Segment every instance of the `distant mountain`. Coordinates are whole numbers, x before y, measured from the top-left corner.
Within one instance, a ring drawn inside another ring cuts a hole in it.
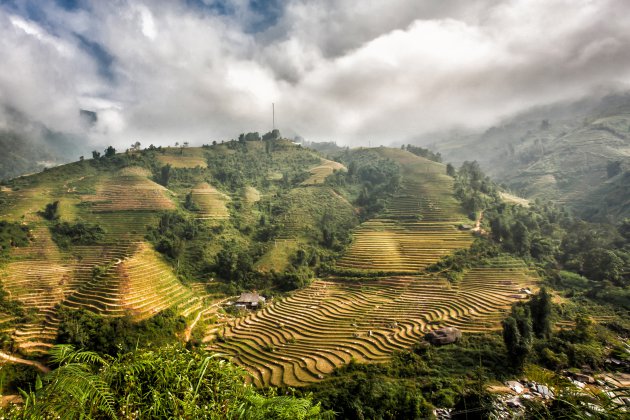
[[[89,151],[78,136],[69,134],[52,131],[42,124],[30,121],[16,111],[4,110],[3,116],[8,123],[0,124],[0,180],[5,180],[28,173],[38,172],[45,168],[75,160]]]
[[[528,198],[543,198],[567,205],[583,217],[593,220],[618,220],[630,215],[630,94],[617,94],[598,99],[538,108],[514,117],[481,133],[465,132],[452,132],[441,134],[434,138],[433,147],[443,154],[446,160],[457,164],[467,160],[477,160],[493,178],[519,194]]]

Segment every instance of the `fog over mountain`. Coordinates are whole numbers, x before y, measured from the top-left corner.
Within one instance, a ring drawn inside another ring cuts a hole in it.
[[[343,144],[389,144],[448,127],[486,127],[509,115],[539,105],[575,99],[596,93],[627,89],[630,78],[630,3],[623,0],[589,0],[439,1],[397,0],[385,1],[316,0],[260,1],[248,0],[64,1],[7,0],[0,2],[0,103],[55,131],[74,134],[88,145],[112,144],[121,147],[138,140],[147,145],[189,141],[194,144],[233,137],[245,130],[267,131],[271,125],[271,102],[276,104],[277,125],[285,135],[300,135],[311,141],[333,140]],[[97,112],[98,118],[94,126],[81,123],[79,109]],[[0,116],[0,128],[6,128],[6,116]]]

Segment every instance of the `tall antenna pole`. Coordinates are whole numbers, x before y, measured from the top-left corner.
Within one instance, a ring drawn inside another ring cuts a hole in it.
[[[276,130],[275,129],[275,103],[272,103],[272,129]]]

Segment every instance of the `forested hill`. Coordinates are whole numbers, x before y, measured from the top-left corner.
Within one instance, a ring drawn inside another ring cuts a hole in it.
[[[0,106],[0,157],[0,180],[7,180],[25,174],[38,172],[46,168],[77,160],[82,155],[86,155],[89,151],[89,147],[84,140],[77,135],[51,130],[43,124],[29,119],[15,110]]]
[[[447,161],[458,162],[477,160],[493,179],[525,197],[549,199],[570,206],[582,217],[598,221],[617,221],[630,216],[630,184],[628,180],[630,176],[630,94],[608,96],[600,100],[586,100],[574,103],[556,105],[534,110],[509,119],[478,134],[462,132],[439,135],[431,140]]]

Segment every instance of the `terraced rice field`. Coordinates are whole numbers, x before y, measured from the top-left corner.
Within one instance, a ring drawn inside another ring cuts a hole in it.
[[[229,212],[226,203],[230,201],[230,197],[209,184],[204,182],[197,185],[191,190],[193,201],[198,208],[198,218],[203,219],[208,219],[221,220],[229,218]]]
[[[61,254],[52,240],[48,228],[43,226],[34,229],[32,233],[34,240],[29,247],[12,249],[13,261],[5,266],[0,271],[3,287],[10,298],[20,301],[25,308],[33,310],[36,315],[30,323],[22,324],[16,329],[12,329],[13,338],[19,349],[28,354],[41,354],[47,350],[56,336],[58,322],[55,317],[55,305],[61,301],[72,289],[71,281],[72,269],[62,258]]]
[[[214,345],[210,348],[231,356],[232,360],[247,368],[255,385],[275,385],[301,386],[321,379],[336,367],[347,363],[352,359],[363,362],[379,362],[387,360],[393,351],[408,348],[420,340],[427,331],[444,326],[454,326],[466,332],[486,331],[500,328],[500,321],[514,300],[527,297],[518,290],[523,287],[534,287],[535,278],[522,263],[506,258],[496,260],[487,265],[470,270],[459,284],[452,285],[444,279],[427,276],[403,276],[353,283],[340,279],[321,280],[287,298],[273,304],[263,310],[233,321],[224,328],[223,334],[225,341]]]
[[[190,290],[181,285],[173,273],[171,268],[145,243],[130,245],[134,248],[130,256],[123,259],[118,258],[107,266],[105,273],[93,277],[82,284],[80,288],[63,301],[63,305],[69,307],[77,309],[83,308],[104,316],[121,316],[129,314],[138,319],[147,318],[167,308],[188,306],[196,302]]]
[[[203,168],[207,168],[207,161],[204,155],[203,149],[199,148],[188,148],[186,149],[167,149],[166,154],[160,155],[157,158],[160,163],[164,165],[169,164],[174,168],[194,168],[198,166]]]
[[[316,166],[309,169],[311,176],[302,183],[302,185],[315,185],[323,183],[326,178],[330,175],[336,170],[347,170],[345,166],[341,163],[325,159],[322,158],[320,164]]]
[[[409,153],[389,151],[389,156],[401,164],[404,176],[402,188],[396,194],[382,218],[370,220],[358,227],[352,246],[336,267],[397,273],[407,273],[360,281],[358,276],[350,280],[336,277],[320,280],[280,301],[272,303],[263,310],[233,320],[225,325],[222,332],[223,339],[208,348],[224,354],[248,370],[252,382],[259,386],[302,386],[320,380],[335,368],[354,359],[361,362],[380,362],[388,360],[393,351],[408,348],[420,340],[427,331],[445,326],[454,326],[465,332],[482,332],[500,328],[500,321],[513,302],[528,297],[519,290],[524,287],[535,288],[537,277],[520,261],[505,257],[484,262],[465,273],[462,280],[455,285],[436,275],[419,274],[423,268],[455,249],[469,246],[472,240],[471,234],[456,230],[455,225],[464,218],[452,194],[452,180],[444,174],[444,166],[418,158]]]
[[[471,233],[457,230],[457,224],[465,218],[458,203],[452,194],[453,180],[445,174],[444,166],[410,154],[401,159],[403,178],[400,190],[396,192],[383,215],[377,219],[372,219],[362,224],[354,233],[354,241],[345,255],[337,263],[337,267],[342,270],[363,270],[394,273],[417,273],[454,250],[467,247],[472,241]]]
[[[131,211],[144,211],[171,210],[175,209],[175,205],[168,196],[168,190],[162,186],[142,176],[123,172],[117,175],[106,179],[97,186],[95,195],[86,195],[82,197],[82,201],[91,203],[91,208],[93,212]]]
[[[147,170],[132,167],[123,169],[114,177],[96,181],[96,193],[82,196],[91,205],[75,207],[73,210],[77,217],[99,224],[107,233],[99,245],[73,246],[67,251],[60,250],[52,239],[48,226],[35,212],[27,218],[32,230],[33,242],[27,247],[11,250],[11,261],[0,270],[0,279],[9,296],[21,302],[33,315],[31,322],[12,329],[13,339],[22,353],[32,356],[44,355],[55,340],[60,322],[56,314],[58,305],[87,309],[106,316],[132,315],[139,320],[170,307],[175,307],[181,313],[188,314],[201,308],[200,302],[175,277],[171,268],[143,241],[149,225],[157,225],[158,211],[175,208],[167,190],[146,178]],[[64,185],[62,198],[68,195],[79,198],[74,189]],[[103,272],[95,276],[95,267]]]

